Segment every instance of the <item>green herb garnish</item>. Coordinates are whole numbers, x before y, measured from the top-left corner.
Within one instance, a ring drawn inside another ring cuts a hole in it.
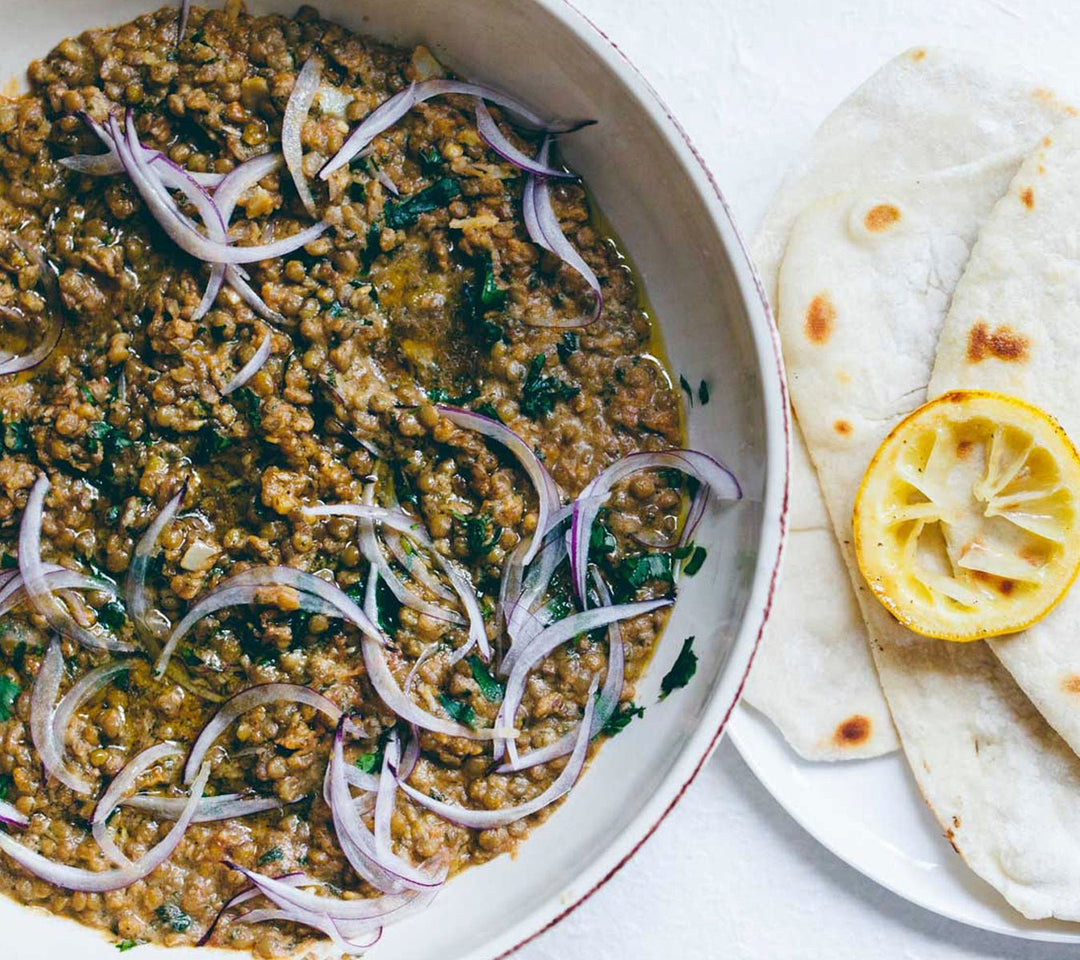
[[[28,451],[31,442],[29,425],[22,421],[11,421],[4,424],[3,435],[3,444],[6,449],[15,453]]]
[[[603,725],[600,732],[609,737],[613,737],[623,730],[635,717],[642,718],[646,709],[631,703],[616,710]]]
[[[471,705],[453,699],[444,693],[440,693],[438,698],[440,703],[448,715],[455,721],[473,728],[475,724],[475,712]]]
[[[522,413],[533,419],[538,419],[552,412],[557,402],[570,400],[580,392],[580,388],[569,384],[555,377],[544,377],[542,373],[546,360],[546,354],[538,354],[531,363],[522,390],[522,397],[519,405]]]
[[[191,917],[176,904],[172,903],[164,903],[154,911],[160,923],[171,928],[175,932],[182,933],[187,931],[192,923]]]
[[[14,786],[14,781],[12,775],[7,773],[0,774],[0,800],[6,800],[12,787]]]
[[[700,570],[707,556],[706,548],[698,546],[693,551],[689,558],[683,566],[683,572],[688,576],[693,576]]]
[[[5,675],[0,675],[0,721],[8,721],[13,714],[15,702],[21,691],[20,685]]]
[[[395,229],[401,229],[415,224],[421,214],[443,208],[462,193],[460,184],[455,178],[443,177],[430,186],[402,201],[390,201],[384,207],[384,217],[386,226]]]
[[[261,399],[250,388],[242,387],[235,392],[237,403],[241,405],[255,431],[261,430],[262,423],[261,416]]]
[[[667,553],[650,553],[627,557],[620,564],[618,570],[619,577],[636,590],[651,581],[658,580],[669,583],[673,583],[673,557]]]
[[[691,648],[695,637],[691,636],[685,639],[681,650],[672,667],[661,681],[661,700],[665,699],[670,693],[687,685],[696,672],[698,658]]]
[[[477,683],[484,698],[490,702],[500,702],[504,697],[504,686],[494,679],[484,662],[476,655],[472,655],[467,658],[474,679]]]
[[[325,311],[331,318],[339,318],[345,313],[345,309],[339,301],[335,299],[330,302]]]
[[[606,525],[606,518],[610,512],[609,508],[604,507],[599,510],[590,531],[589,551],[590,559],[596,561],[614,552],[617,547],[617,541]]]
[[[565,331],[560,342],[557,346],[557,351],[561,362],[565,364],[571,355],[580,349],[580,338],[578,333],[574,331]]]
[[[125,609],[123,605],[120,601],[113,599],[97,610],[97,618],[100,623],[110,629],[115,630],[121,627],[125,622],[127,618]]]
[[[126,952],[136,947],[145,943],[145,941],[137,939],[127,939],[116,942],[115,947],[121,952]]]
[[[500,310],[506,305],[507,291],[497,285],[492,259],[488,256],[484,268],[483,280],[478,295],[479,306],[484,310]]]
[[[18,568],[18,560],[16,556],[5,553],[0,554],[0,569],[14,569]]]
[[[487,554],[500,540],[503,528],[487,515],[467,516],[454,512],[453,516],[456,522],[461,525],[469,554],[474,557],[481,557]]]
[[[704,405],[709,402],[710,394],[708,385],[704,379],[700,383],[698,390],[698,397],[701,404]]]
[[[257,859],[257,866],[265,866],[271,863],[277,862],[282,860],[284,856],[283,850],[279,847],[275,846],[264,853]]]
[[[472,409],[476,412],[499,422],[502,422],[495,407],[489,402],[485,402],[475,405]]]
[[[684,375],[680,375],[679,380],[680,386],[687,395],[689,406],[693,408],[694,402],[694,395],[692,387]]]
[[[420,166],[425,173],[430,173],[442,166],[443,158],[440,152],[435,146],[419,150]]]
[[[382,756],[381,751],[377,751],[362,754],[358,756],[355,762],[355,766],[362,772],[370,774],[381,768],[382,764]]]

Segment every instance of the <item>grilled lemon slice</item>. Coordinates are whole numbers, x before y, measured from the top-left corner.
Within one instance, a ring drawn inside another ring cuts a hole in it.
[[[895,427],[873,457],[858,491],[853,518],[856,554],[860,571],[879,600],[903,625],[924,636],[963,642],[1020,631],[1044,617],[1066,593],[1080,569],[1080,457],[1061,427],[1048,414],[1016,398],[991,392],[959,391],[946,394],[914,411]]]

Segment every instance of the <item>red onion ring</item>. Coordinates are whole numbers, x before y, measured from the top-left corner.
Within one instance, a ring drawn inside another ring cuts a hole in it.
[[[558,647],[582,634],[618,621],[643,615],[672,604],[669,598],[602,607],[573,614],[545,628],[523,649],[508,678],[503,701],[496,719],[496,726],[509,726],[513,724],[524,693],[528,674]],[[518,762],[514,740],[509,738],[505,746],[509,751],[512,763]],[[501,759],[503,744],[496,744],[495,759]]]
[[[37,612],[43,616],[54,630],[88,647],[129,653],[135,647],[101,632],[92,632],[76,623],[68,611],[50,590],[41,557],[41,535],[45,495],[51,486],[48,478],[43,472],[31,489],[20,526],[18,553],[19,568],[27,596]]]
[[[50,355],[58,343],[63,331],[64,310],[57,275],[40,249],[24,242],[16,234],[10,234],[12,241],[38,270],[46,304],[46,328],[35,347],[27,353],[8,357],[0,361],[0,375],[12,374],[36,367]],[[14,318],[22,320],[22,315],[12,311]],[[9,309],[5,307],[3,312],[8,313]]]
[[[399,780],[400,788],[419,805],[452,822],[475,829],[493,829],[508,825],[541,810],[562,797],[571,790],[583,770],[586,761],[590,739],[589,735],[595,710],[594,694],[598,685],[598,679],[594,677],[587,696],[584,714],[571,755],[563,770],[547,789],[531,800],[514,807],[497,810],[478,810],[460,807],[432,798],[406,783]]]
[[[50,591],[54,593],[67,590],[89,590],[102,592],[115,596],[116,592],[113,584],[106,580],[74,571],[52,564],[43,564],[45,582]],[[22,603],[26,596],[22,577],[16,572],[16,576],[0,590],[0,616],[3,616]]]
[[[271,354],[272,348],[272,332],[267,329],[259,346],[251,358],[221,390],[221,395],[225,397],[246,384],[263,366]]]
[[[131,669],[131,660],[123,661],[114,661],[95,668],[86,673],[60,700],[52,715],[53,739],[57,743],[62,757],[65,749],[67,731],[74,715],[84,704],[112,681],[114,677]]]
[[[155,629],[147,622],[148,600],[146,594],[146,581],[150,562],[158,551],[158,540],[165,527],[173,520],[181,506],[186,493],[187,486],[186,481],[181,490],[170,499],[147,528],[134,549],[125,583],[125,595],[128,613],[136,627],[150,634],[156,634]]]
[[[589,740],[594,739],[615,712],[620,701],[625,677],[625,654],[620,624],[616,621],[608,625],[609,651],[607,672],[598,696],[590,727]],[[571,753],[577,741],[580,730],[571,730],[553,743],[518,757],[517,761],[500,765],[495,772],[500,773],[514,772],[548,762]],[[601,606],[610,606],[612,601],[610,592],[595,567],[591,567],[593,582],[600,598]]]
[[[242,247],[229,246],[211,239],[200,233],[189,220],[180,214],[165,193],[160,181],[156,182],[140,150],[133,147],[134,128],[129,131],[126,143],[117,128],[113,133],[124,170],[132,181],[150,213],[174,243],[191,256],[208,263],[241,264],[269,260],[288,255],[316,239],[329,227],[327,223],[318,223],[286,238],[264,244]]]
[[[434,97],[449,94],[459,94],[483,99],[498,105],[518,120],[519,125],[545,130],[551,133],[569,133],[588,125],[596,121],[546,122],[519,101],[500,91],[486,85],[452,80],[431,80],[411,85],[385,101],[369,114],[352,133],[339,151],[320,171],[320,176],[324,181],[334,172],[349,163],[377,136],[399,121],[416,105]]]
[[[529,237],[536,244],[556,256],[582,277],[594,294],[594,308],[592,314],[574,319],[559,319],[546,322],[529,321],[534,326],[565,328],[584,327],[596,321],[601,315],[603,304],[603,296],[599,279],[564,233],[552,206],[548,179],[530,175],[524,188],[523,197],[523,217]],[[545,137],[537,156],[537,161],[546,166],[551,138]]]
[[[167,860],[179,845],[190,823],[206,785],[211,770],[206,765],[195,780],[187,807],[168,835],[137,861],[126,867],[102,871],[88,870],[54,862],[20,844],[5,833],[0,833],[0,850],[25,869],[47,882],[68,890],[99,893],[127,887],[142,879]]]
[[[446,873],[433,877],[430,872],[416,867],[393,852],[392,845],[391,820],[394,811],[397,791],[397,772],[402,760],[399,741],[395,730],[384,747],[383,764],[376,798],[374,821],[374,851],[377,861],[389,870],[407,887],[422,890],[445,882]]]
[[[206,931],[197,942],[196,946],[205,946],[209,941],[214,931],[227,911],[262,894],[253,886],[249,886],[232,897],[222,906]],[[273,878],[290,886],[325,886],[324,881],[308,876],[298,871]]]
[[[669,450],[660,452],[642,452],[631,454],[613,463],[585,487],[575,504],[570,534],[570,553],[571,571],[575,593],[582,604],[586,605],[586,571],[591,530],[600,506],[607,498],[612,488],[625,477],[644,469],[674,469],[694,478],[702,484],[703,490],[710,490],[723,500],[740,500],[743,494],[735,476],[718,460],[706,454],[690,450]],[[705,509],[703,505],[699,511],[698,520]]]
[[[472,584],[467,575],[454,562],[437,551],[420,522],[404,513],[373,505],[355,504],[331,504],[301,508],[306,518],[329,516],[346,516],[361,519],[369,519],[397,530],[413,539],[428,551],[446,574],[465,609],[469,623],[469,642],[455,652],[455,658],[461,659],[475,644],[485,659],[490,659],[491,651],[481,610]]]
[[[478,98],[476,102],[476,117],[478,133],[483,140],[497,155],[514,166],[536,176],[579,180],[577,175],[548,165],[537,160],[522,152],[502,133],[483,100]]]
[[[194,823],[212,822],[249,816],[265,812],[281,810],[286,805],[275,797],[249,796],[242,794],[223,794],[210,797],[203,797],[192,821]],[[144,812],[160,819],[177,820],[186,803],[186,798],[161,796],[146,794],[136,794],[120,800],[120,805]]]
[[[178,758],[184,754],[182,748],[177,743],[165,742],[142,751],[130,760],[113,780],[95,807],[91,821],[92,834],[99,847],[114,864],[124,867],[130,866],[131,861],[116,844],[108,832],[107,823],[125,795],[134,789],[139,777],[158,762],[169,757]],[[188,806],[189,801],[184,800],[184,807]]]
[[[317,212],[313,195],[303,171],[303,149],[301,140],[302,128],[309,113],[320,84],[323,66],[321,58],[313,55],[304,64],[297,76],[283,115],[281,139],[285,161],[304,207],[313,218],[317,218]]]
[[[438,413],[459,428],[475,431],[505,447],[516,459],[534,486],[538,500],[538,514],[537,525],[529,548],[520,561],[526,565],[532,561],[540,549],[541,543],[551,523],[551,518],[562,506],[561,498],[558,487],[550,473],[527,442],[512,430],[493,418],[464,409],[437,404]]]
[[[5,801],[0,800],[0,823],[14,827],[22,828],[29,825],[29,818],[23,814],[15,807],[11,804]]]
[[[190,6],[191,0],[180,0],[177,31],[176,46],[179,46],[183,38],[190,13]]]
[[[384,646],[366,634],[362,639],[362,653],[370,682],[385,705],[401,719],[420,728],[455,737],[476,740],[492,740],[517,735],[511,728],[496,727],[487,729],[474,729],[462,724],[430,714],[411,700],[397,683],[387,661]]]
[[[51,639],[41,666],[35,678],[31,699],[30,720],[31,738],[45,772],[79,795],[90,795],[93,791],[94,785],[82,777],[67,770],[64,761],[62,741],[58,740],[54,724],[55,706],[64,670],[64,663],[59,639],[54,635]]]
[[[338,724],[343,712],[332,701],[308,687],[286,683],[268,683],[254,686],[231,697],[207,723],[193,745],[184,769],[184,782],[190,784],[210,749],[219,736],[239,717],[256,707],[278,701],[287,701],[311,707],[323,714],[331,723]]]
[[[237,917],[235,922],[244,924],[277,921],[297,923],[319,931],[331,939],[337,951],[346,956],[360,956],[378,942],[381,937],[381,927],[371,932],[367,939],[360,942],[345,937],[339,924],[330,918],[295,909],[288,910],[263,908],[249,911]]]

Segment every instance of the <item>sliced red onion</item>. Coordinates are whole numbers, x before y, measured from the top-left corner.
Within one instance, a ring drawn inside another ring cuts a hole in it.
[[[11,804],[5,801],[0,800],[0,823],[10,826],[22,828],[29,825],[29,818],[23,814],[15,807]]]
[[[196,258],[212,264],[232,264],[251,263],[286,256],[318,238],[329,227],[325,222],[304,229],[289,237],[266,244],[242,247],[229,246],[202,235],[190,221],[178,212],[160,184],[149,171],[141,150],[136,150],[114,131],[113,135],[117,138],[117,149],[126,172],[142,198],[148,210],[166,233],[183,251]]]
[[[147,620],[148,602],[146,594],[146,581],[150,562],[158,551],[158,540],[165,527],[174,519],[182,504],[187,488],[186,482],[181,490],[169,500],[146,530],[133,551],[125,584],[125,596],[128,613],[136,627],[151,634],[157,633],[154,628]]]
[[[381,936],[381,928],[377,928],[368,934],[364,940],[349,939],[344,936],[340,924],[330,918],[304,911],[293,909],[288,910],[263,908],[249,911],[237,917],[235,922],[247,924],[276,921],[297,923],[319,931],[331,939],[337,951],[346,956],[360,956],[377,943]]]
[[[359,546],[362,553],[401,604],[440,621],[462,625],[466,623],[465,619],[455,611],[444,608],[423,598],[410,589],[397,575],[385,558],[379,545],[374,526],[374,520],[361,518],[358,522],[359,530]],[[372,506],[374,495],[374,483],[364,485],[364,503]],[[370,617],[370,611],[366,611]]]
[[[573,614],[547,627],[523,649],[508,678],[503,701],[495,722],[497,727],[512,726],[525,691],[526,682],[530,672],[561,645],[583,634],[618,621],[643,615],[672,604],[670,599],[654,600],[608,606]],[[513,739],[508,738],[507,744],[496,744],[495,759],[501,759],[504,745],[509,751],[512,762],[517,763],[516,747]]]
[[[337,725],[342,715],[341,709],[326,697],[307,687],[288,683],[268,683],[252,687],[235,695],[226,702],[204,727],[192,748],[184,770],[184,782],[190,784],[208,752],[219,736],[238,718],[256,707],[279,701],[287,701],[312,707],[327,717],[329,721]]]
[[[124,168],[106,131],[87,116],[87,121],[103,139],[109,148],[107,153],[94,155],[82,154],[59,158],[59,164],[74,172],[92,176],[110,176],[122,173]],[[212,188],[220,184],[226,175],[219,173],[198,172],[185,170],[184,172],[202,186]],[[159,151],[143,146],[144,158],[151,164],[174,164],[166,155]]]
[[[400,742],[395,731],[384,746],[383,763],[376,800],[374,822],[374,846],[376,859],[393,873],[406,886],[421,890],[443,883],[447,877],[444,873],[433,877],[430,872],[416,867],[393,852],[392,845],[391,820],[394,811],[397,791],[397,777],[401,761]]]
[[[246,384],[265,364],[272,351],[272,332],[267,330],[259,346],[251,358],[221,390],[221,395],[225,397]]]
[[[92,834],[101,849],[112,862],[120,866],[129,866],[131,861],[116,844],[108,832],[107,822],[126,795],[134,789],[140,776],[157,763],[170,757],[179,758],[184,754],[182,749],[177,743],[165,742],[142,751],[130,760],[113,780],[96,805],[91,821]],[[190,801],[184,800],[183,807],[187,806]]]
[[[373,794],[378,790],[379,784],[379,777],[373,774],[364,772],[353,765],[346,765],[345,772],[346,779],[350,786],[356,787],[361,790]]]
[[[577,175],[551,166],[535,159],[522,152],[502,133],[483,100],[478,98],[476,102],[476,116],[478,133],[487,145],[499,156],[514,166],[536,176],[556,178],[578,179]]]
[[[287,567],[256,567],[225,580],[193,606],[172,630],[157,661],[156,674],[159,679],[163,675],[177,646],[198,621],[212,613],[233,606],[267,603],[262,592],[273,586],[286,586],[296,590],[298,607],[307,612],[336,617],[347,617],[363,629],[363,625],[343,610],[342,601],[366,624],[362,611],[339,589],[310,574]],[[316,589],[325,595],[320,596]]]
[[[167,860],[179,845],[190,823],[206,785],[210,772],[209,766],[205,766],[195,780],[187,808],[168,835],[137,861],[126,867],[102,871],[93,871],[54,862],[20,844],[5,833],[0,833],[0,850],[25,869],[49,883],[68,890],[99,893],[127,887],[145,877]]]
[[[392,556],[405,571],[411,577],[442,599],[454,601],[457,595],[438,579],[421,555],[403,540],[400,534],[394,530],[384,530],[382,538]]]
[[[595,121],[547,122],[516,99],[494,88],[481,84],[458,81],[436,79],[413,84],[391,97],[370,113],[352,133],[339,151],[320,171],[320,177],[325,180],[335,171],[351,162],[377,136],[398,122],[416,105],[437,96],[455,94],[476,97],[496,104],[504,109],[523,126],[545,130],[550,133],[568,133],[588,125]]]
[[[529,549],[525,553],[521,562],[526,565],[534,559],[551,522],[551,518],[562,505],[558,486],[531,446],[517,434],[498,420],[469,410],[441,405],[436,407],[441,415],[460,428],[475,431],[505,447],[517,460],[534,486],[538,500],[538,521]]]
[[[571,790],[583,770],[587,757],[591,727],[595,710],[594,694],[598,685],[598,679],[594,677],[586,701],[584,714],[571,755],[562,772],[550,786],[535,798],[517,806],[498,810],[478,810],[460,807],[430,797],[405,782],[399,782],[401,789],[417,803],[423,807],[452,822],[474,829],[492,829],[502,827],[536,813],[562,797]]]
[[[325,516],[347,516],[359,519],[369,519],[397,530],[413,539],[429,552],[447,576],[464,607],[469,620],[469,641],[454,654],[464,656],[475,644],[485,659],[490,659],[491,651],[481,610],[472,584],[467,574],[459,568],[457,564],[437,551],[420,522],[401,512],[373,505],[355,504],[331,504],[301,508],[307,518]]]
[[[191,0],[180,0],[176,44],[178,47],[183,39],[190,13],[190,8]]]
[[[196,944],[196,946],[206,946],[224,914],[229,910],[262,894],[255,886],[248,886],[228,900],[218,912],[208,928]],[[324,882],[298,871],[283,875],[274,879],[291,886],[301,887],[306,886],[325,886]]]
[[[594,308],[591,316],[584,316],[573,319],[557,319],[546,322],[529,321],[534,325],[552,327],[584,327],[594,322],[602,315],[603,295],[598,278],[563,232],[561,225],[552,207],[549,182],[546,178],[530,175],[523,192],[523,217],[530,239],[539,246],[558,257],[582,277],[594,294]],[[539,163],[546,165],[549,152],[550,138],[545,137],[537,157]]]
[[[496,726],[495,728],[477,729],[429,713],[410,699],[397,683],[389,666],[383,645],[365,634],[362,640],[362,652],[369,679],[377,693],[387,707],[403,720],[420,728],[449,736],[475,740],[490,740],[500,738],[511,738],[517,734],[512,728]]]
[[[392,179],[385,171],[380,169],[376,171],[375,178],[383,187],[395,197],[399,197],[400,193],[399,189]]]
[[[106,580],[74,571],[52,564],[44,564],[44,581],[49,590],[54,593],[67,590],[89,590],[107,593],[115,597],[116,592],[113,584]],[[0,590],[0,616],[5,615],[25,600],[26,596],[22,577],[18,574]]]
[[[68,611],[54,595],[49,586],[40,554],[44,499],[51,484],[44,472],[38,478],[31,490],[20,526],[18,556],[19,568],[27,595],[34,608],[44,617],[53,629],[91,648],[128,652],[134,649],[132,645],[122,642],[102,631],[92,632],[76,623]]]
[[[621,697],[625,675],[625,655],[621,630],[617,621],[608,625],[609,651],[607,671],[604,682],[598,695],[591,723],[589,739],[595,738],[617,709]],[[554,760],[572,752],[581,729],[569,731],[555,742],[518,757],[517,762],[504,764],[495,770],[499,773],[514,772]],[[591,567],[592,577],[602,607],[610,606],[612,601],[610,592],[595,567]]]
[[[393,854],[389,849],[380,850],[379,842],[363,821],[353,801],[345,774],[346,764],[344,758],[344,721],[338,724],[327,774],[329,799],[335,830],[342,849],[354,871],[383,893],[398,893],[403,887],[419,890],[440,886],[445,880],[445,874],[432,874],[428,870],[415,867]],[[387,801],[385,795],[376,800],[376,826],[379,822],[381,798],[384,809]],[[384,772],[380,780],[380,795],[384,793],[383,783],[387,777],[385,755]],[[383,817],[388,818],[389,814],[383,809]],[[390,804],[394,788],[390,787]]]
[[[575,504],[570,536],[570,563],[575,592],[581,604],[586,605],[586,571],[591,530],[600,507],[614,486],[627,476],[645,469],[675,469],[697,480],[702,486],[701,497],[707,496],[709,490],[723,500],[737,500],[742,498],[742,491],[734,475],[718,460],[706,454],[691,450],[669,450],[660,452],[640,452],[628,455],[612,464],[585,487]]]
[[[127,672],[131,669],[131,658],[126,661],[115,661],[96,667],[88,672],[74,684],[55,707],[52,723],[54,740],[58,744],[62,756],[65,748],[67,731],[74,715],[87,701],[105,687],[119,674]]]
[[[354,937],[389,922],[397,922],[426,907],[440,888],[435,888],[422,894],[412,890],[371,898],[346,899],[324,896],[294,887],[282,881],[271,878],[226,861],[226,865],[244,874],[262,894],[283,910],[293,911],[298,910],[336,921],[347,936]],[[441,851],[425,862],[424,867],[433,873],[449,870],[449,857],[446,851]]]
[[[39,338],[38,342],[28,353],[6,357],[0,361],[0,375],[7,375],[34,368],[46,359],[55,348],[63,332],[64,311],[57,276],[41,249],[25,242],[15,234],[10,234],[12,241],[38,270],[46,304],[45,318],[47,326]],[[15,313],[14,317],[21,320],[23,315]]]
[[[292,92],[285,107],[282,126],[281,141],[285,161],[302,202],[310,215],[317,220],[317,212],[313,195],[303,171],[303,149],[301,139],[303,125],[309,113],[320,84],[323,66],[321,58],[312,55],[305,63],[297,75]]]
[[[283,802],[275,798],[234,793],[202,798],[192,822],[196,823],[211,822],[244,817],[283,809]],[[139,794],[135,794],[120,801],[120,805],[144,812],[160,819],[177,820],[187,802],[186,798]]]

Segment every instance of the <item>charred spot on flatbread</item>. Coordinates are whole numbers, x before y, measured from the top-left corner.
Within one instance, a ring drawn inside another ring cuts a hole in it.
[[[1032,187],[1029,186],[1020,191],[1020,198],[1023,203],[1029,210],[1034,208],[1034,193]]]
[[[864,225],[867,231],[874,233],[881,233],[893,226],[901,219],[901,213],[898,207],[893,204],[884,203],[876,205],[866,212],[864,219]]]
[[[839,724],[834,734],[834,741],[838,746],[847,747],[857,746],[865,742],[869,739],[872,729],[872,722],[867,716],[856,714],[849,717]]]
[[[986,321],[979,319],[970,330],[968,338],[967,358],[970,363],[977,363],[990,358],[1008,362],[1024,362],[1028,357],[1030,344],[1029,340],[1006,325],[999,325],[992,332]]]
[[[1061,686],[1065,692],[1073,694],[1080,694],[1080,675],[1074,674],[1068,674],[1062,679]]]
[[[839,434],[843,436],[850,435],[853,431],[853,426],[848,420],[838,419],[834,424],[834,430]]]
[[[804,327],[807,338],[813,343],[822,344],[826,342],[831,335],[836,318],[836,310],[827,293],[819,293],[811,301],[807,309]]]

